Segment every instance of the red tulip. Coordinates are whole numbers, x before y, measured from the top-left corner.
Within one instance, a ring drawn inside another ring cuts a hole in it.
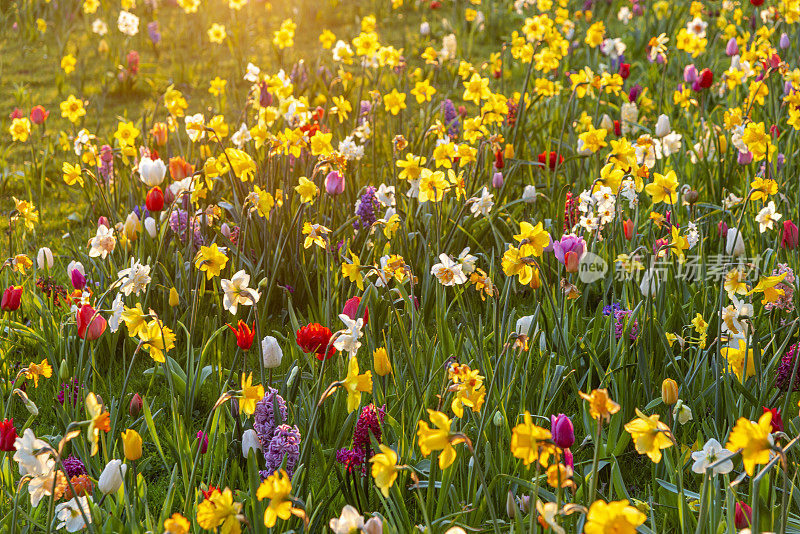
[[[756,6],[754,7],[759,7],[764,4],[764,0],[750,0],[751,5]]]
[[[85,304],[78,310],[76,319],[78,328],[78,334],[81,339],[93,340],[99,338],[104,332],[107,326],[107,322],[92,306]]]
[[[4,291],[0,305],[0,310],[7,311],[16,311],[20,307],[23,288],[20,286],[10,286]]]
[[[614,127],[614,134],[619,137],[622,133],[621,130],[621,126],[619,120],[615,120],[613,121]]]
[[[551,171],[555,170],[557,165],[563,163],[564,159],[562,155],[558,154],[554,151],[549,152],[549,155],[547,152],[543,152],[538,155],[538,162],[546,166],[548,166]]]
[[[137,419],[143,408],[143,400],[141,396],[137,393],[135,393],[132,398],[129,404],[129,414],[133,419]]]
[[[41,105],[37,105],[31,109],[30,115],[30,119],[33,124],[39,125],[43,124],[48,117],[50,113]]]
[[[632,220],[628,219],[623,223],[624,236],[627,240],[631,240],[634,234],[634,225]]]
[[[155,186],[149,190],[146,196],[146,200],[145,204],[147,209],[151,212],[157,212],[162,210],[164,206],[164,195],[162,191],[159,186]]]
[[[237,344],[241,349],[246,351],[250,349],[252,345],[255,334],[255,331],[250,328],[243,320],[239,320],[235,329],[231,324],[226,325],[235,333]]]
[[[296,332],[296,341],[299,347],[306,353],[315,353],[317,360],[328,359],[332,357],[336,350],[330,340],[333,333],[327,328],[317,323],[313,323],[302,327]]]
[[[494,167],[499,170],[504,168],[503,154],[501,150],[498,149],[496,153],[495,154],[495,158]]]
[[[630,74],[630,64],[626,63],[622,63],[619,69],[619,73],[620,77],[624,80],[628,78]]]
[[[781,234],[781,247],[785,249],[795,249],[798,245],[798,228],[790,219],[783,222],[783,228]]]
[[[713,72],[707,68],[705,68],[700,72],[698,80],[698,84],[700,88],[705,89],[710,88],[713,83],[714,77]]]
[[[751,526],[752,518],[752,510],[750,506],[743,503],[737,502],[735,505],[735,528],[740,529],[748,528]]]
[[[342,313],[354,320],[356,319],[358,309],[360,305],[361,297],[355,296],[346,301],[342,311]],[[369,310],[367,306],[364,310],[363,319],[364,325],[368,324],[369,318]]]
[[[13,418],[0,422],[0,451],[15,451],[15,446],[14,446],[17,435],[13,422]]]
[[[775,408],[769,409],[763,406],[763,413],[771,412],[772,414],[771,424],[772,428],[772,432],[782,432],[784,429],[784,425],[782,420],[780,408]]]

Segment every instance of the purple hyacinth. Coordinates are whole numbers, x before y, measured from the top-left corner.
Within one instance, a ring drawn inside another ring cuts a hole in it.
[[[614,313],[623,309],[621,303],[612,303],[612,304],[604,306],[603,310],[602,312],[604,316],[608,316],[614,314]]]
[[[278,393],[276,389],[270,387],[261,400],[257,402],[254,414],[254,422],[253,426],[258,436],[263,451],[267,451],[275,430],[278,425],[287,422],[287,409],[285,401]],[[276,404],[280,413],[280,420],[276,421],[274,410]]]
[[[629,310],[619,310],[614,312],[615,321],[615,338],[619,340],[622,336],[626,326],[626,323],[633,311]],[[629,339],[634,342],[637,339],[639,331],[638,321],[634,320],[629,330]]]
[[[63,465],[65,473],[70,478],[81,475],[86,474],[87,472],[83,463],[81,460],[74,456],[70,455],[70,456],[63,460]]]
[[[153,21],[147,24],[147,28],[148,34],[151,41],[156,46],[161,40],[161,34],[159,30],[159,25],[157,21]]]
[[[359,219],[352,224],[356,229],[360,228],[364,229],[369,228],[374,224],[377,219],[376,211],[380,208],[380,204],[376,197],[376,188],[372,186],[367,186],[365,191],[356,204],[355,212]]]
[[[286,462],[285,468],[289,477],[291,478],[299,458],[300,452],[301,435],[297,426],[292,426],[285,424],[276,427],[273,436],[265,453],[266,465],[266,472],[273,473],[280,468],[285,458]]]
[[[64,405],[67,400],[71,406],[77,405],[79,399],[82,398],[81,391],[82,387],[74,377],[70,382],[66,382],[61,384],[59,393],[57,399],[60,404]]]
[[[372,105],[370,101],[366,100],[362,100],[360,103],[359,112],[358,125],[361,125],[372,110]]]
[[[457,137],[459,134],[459,124],[457,111],[453,103],[450,99],[446,99],[442,104],[442,108],[444,116],[444,122],[450,137]]]
[[[781,362],[778,368],[776,383],[776,387],[782,391],[789,391],[791,379],[794,372],[794,368],[797,363],[796,360],[797,350],[800,343],[794,343],[781,358]],[[791,388],[792,392],[800,390],[800,369],[798,369],[795,378],[794,383]]]

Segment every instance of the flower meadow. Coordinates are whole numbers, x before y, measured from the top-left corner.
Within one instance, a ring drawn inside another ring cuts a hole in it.
[[[800,319],[796,294],[800,211],[800,1],[488,0],[120,0],[18,0],[2,3],[0,178],[0,292],[0,532],[122,532],[545,533],[800,533],[799,447]]]

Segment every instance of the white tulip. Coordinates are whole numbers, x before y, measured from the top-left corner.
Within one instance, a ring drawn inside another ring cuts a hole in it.
[[[263,363],[264,367],[270,369],[280,366],[282,360],[283,354],[282,350],[276,338],[272,336],[265,336],[261,343]]]
[[[531,203],[535,202],[537,194],[536,189],[534,185],[529,184],[525,186],[523,191],[522,198],[523,202],[527,203]]]
[[[639,286],[641,292],[644,297],[655,296],[658,290],[660,283],[659,273],[652,267],[646,271],[643,276]]]
[[[745,252],[745,244],[740,231],[736,228],[730,228],[727,233],[726,244],[726,254],[734,256],[742,256]]]
[[[662,114],[658,117],[655,129],[655,135],[660,138],[664,137],[671,132],[671,127],[669,119],[667,115]]]
[[[531,334],[531,327],[534,316],[531,315],[521,317],[517,320],[516,325],[515,332],[519,335],[526,335],[526,336]]]
[[[103,494],[111,494],[116,492],[121,486],[128,466],[124,464],[118,459],[114,459],[109,461],[102,472],[98,481],[98,487]]]
[[[426,36],[430,34],[430,26],[428,22],[422,22],[420,26],[420,34],[424,36]]]
[[[150,187],[156,186],[162,183],[165,177],[166,171],[166,166],[161,159],[152,160],[148,157],[144,157],[140,160],[138,168],[141,180]]]
[[[38,250],[37,256],[37,263],[39,269],[52,269],[54,261],[52,251],[47,247],[43,247]]]
[[[261,450],[261,445],[256,432],[254,429],[248,429],[243,433],[242,440],[242,453],[245,458],[247,458],[251,450],[256,451]]]
[[[144,221],[144,227],[146,231],[151,238],[155,238],[157,233],[156,222],[153,217],[147,217]]]

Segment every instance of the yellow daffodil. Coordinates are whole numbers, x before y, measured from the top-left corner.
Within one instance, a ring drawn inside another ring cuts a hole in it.
[[[372,463],[371,472],[376,484],[385,498],[389,498],[389,490],[394,483],[398,475],[397,462],[398,458],[396,453],[384,444],[378,444],[381,452],[374,455],[369,461]]]
[[[579,396],[589,403],[590,415],[595,419],[609,420],[611,415],[617,413],[620,409],[620,405],[610,399],[607,389],[595,389],[589,394],[579,392]]]
[[[523,422],[515,426],[512,430],[512,436],[510,445],[510,449],[514,457],[521,459],[526,466],[538,460],[542,466],[547,466],[549,457],[554,451],[554,446],[547,441],[551,439],[551,434],[549,430],[543,428],[533,424],[531,414],[525,410],[523,417]]]
[[[636,410],[637,417],[625,425],[625,430],[630,433],[634,441],[635,447],[639,454],[646,454],[655,463],[659,463],[662,457],[661,450],[671,447],[673,444],[669,427],[664,423],[660,421],[658,415],[647,416],[637,409]]]
[[[756,465],[768,463],[770,458],[770,448],[772,444],[771,430],[772,432],[772,412],[766,410],[756,423],[743,417],[739,419],[730,434],[726,449],[735,452],[741,450],[745,470],[749,476],[753,476]]]

